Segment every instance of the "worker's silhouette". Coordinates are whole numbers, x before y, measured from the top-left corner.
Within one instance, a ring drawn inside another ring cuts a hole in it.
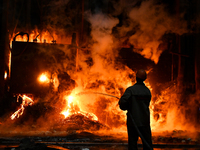
[[[136,76],[136,81],[137,81],[134,85],[127,88],[124,93],[121,97],[119,101],[119,105],[121,110],[127,110],[127,121],[128,141],[128,149],[131,150],[137,150],[137,145],[138,137],[140,136],[142,140],[143,146],[143,150],[148,150],[153,149],[152,144],[152,138],[150,124],[150,112],[149,107],[151,99],[151,93],[149,89],[147,88],[143,82],[147,77],[145,70],[141,69],[137,71]]]

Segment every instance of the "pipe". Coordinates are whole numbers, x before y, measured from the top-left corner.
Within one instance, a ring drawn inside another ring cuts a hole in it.
[[[77,95],[90,94],[98,94],[112,97],[119,99],[119,97],[112,95],[104,93],[96,92],[81,92],[75,95]]]
[[[11,52],[12,56],[19,56],[24,53],[28,45],[29,41],[29,34],[27,33],[21,32],[17,34],[16,34],[14,38],[13,39],[14,43],[16,41],[16,37],[20,35],[21,36],[27,35],[25,36],[27,36],[27,40],[26,43],[27,43],[25,47],[22,51],[17,54],[14,54],[13,49],[11,49]]]

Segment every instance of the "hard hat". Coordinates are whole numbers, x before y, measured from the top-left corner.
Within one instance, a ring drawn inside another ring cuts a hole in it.
[[[136,78],[142,79],[143,81],[146,80],[147,76],[146,71],[142,69],[138,70],[136,74]]]

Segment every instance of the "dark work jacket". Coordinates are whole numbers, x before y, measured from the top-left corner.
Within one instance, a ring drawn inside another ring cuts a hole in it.
[[[151,99],[151,94],[150,90],[146,87],[144,83],[138,83],[138,82],[132,86],[128,87],[125,92],[122,96],[119,101],[119,105],[120,109],[124,110],[128,110],[127,114],[128,113],[132,113],[131,114],[137,126],[149,126],[150,124],[150,112],[149,107]],[[127,115],[127,125],[133,126],[133,125],[129,117]]]

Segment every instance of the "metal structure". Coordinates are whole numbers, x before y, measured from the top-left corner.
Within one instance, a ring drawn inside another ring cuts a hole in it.
[[[13,93],[31,93],[35,95],[39,95],[44,93],[50,90],[53,81],[54,75],[58,73],[58,65],[62,65],[64,61],[70,61],[75,63],[76,51],[73,47],[73,43],[68,45],[60,44],[56,44],[54,39],[53,43],[43,43],[29,42],[29,40],[26,41],[28,42],[15,41],[15,37],[12,43],[12,48],[11,67],[10,88],[10,92]],[[48,73],[49,82],[43,83],[39,82],[38,80],[39,76],[44,73]],[[23,36],[25,33],[28,37],[28,34],[24,32]],[[22,36],[22,33],[18,34]],[[77,39],[73,39],[72,41],[76,40]]]

